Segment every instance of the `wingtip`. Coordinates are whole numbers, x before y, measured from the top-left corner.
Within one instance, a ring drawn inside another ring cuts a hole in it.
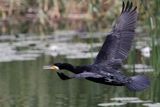
[[[123,13],[125,6],[124,0],[122,4],[122,9],[121,13]]]
[[[132,10],[135,11],[137,10],[137,6],[134,6],[136,7]]]
[[[132,8],[133,4],[131,1],[128,9],[129,12]]]
[[[127,11],[130,4],[130,2],[128,0],[126,6],[125,11]]]
[[[122,7],[122,12],[121,13],[130,11],[134,12],[132,11],[136,11],[137,7],[136,5],[133,9],[133,3],[129,1],[128,0],[126,4],[123,0]]]

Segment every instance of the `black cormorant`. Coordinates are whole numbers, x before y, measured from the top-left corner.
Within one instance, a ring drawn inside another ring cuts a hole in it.
[[[140,91],[145,89],[150,86],[150,82],[147,76],[142,75],[138,75],[130,77],[124,75],[121,71],[122,61],[123,61],[127,58],[129,51],[131,47],[132,41],[135,35],[135,30],[137,19],[137,10],[136,12],[137,7],[133,7],[132,2],[128,1],[126,4],[123,2],[121,14],[116,21],[116,22],[112,30],[107,36],[104,43],[97,56],[93,64],[78,66],[74,66],[70,64],[66,63],[55,63],[55,64],[51,66],[45,67],[53,70],[62,70],[62,69],[70,71],[75,74],[68,76],[61,72],[57,72],[58,76],[63,80],[66,80],[74,78],[84,78],[88,80],[103,84],[109,85],[120,86],[125,86],[129,89],[133,91]]]

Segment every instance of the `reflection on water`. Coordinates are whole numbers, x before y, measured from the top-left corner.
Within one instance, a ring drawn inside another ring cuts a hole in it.
[[[149,105],[160,102],[160,89],[159,78],[152,78],[152,86],[148,89],[142,92],[138,93],[133,92],[129,91],[124,87],[114,87],[95,83],[85,80],[78,80],[76,79],[65,81],[60,80],[56,74],[56,73],[48,71],[42,69],[43,65],[47,65],[53,61],[59,61],[63,60],[63,61],[78,65],[79,64],[90,63],[90,60],[83,59],[69,60],[62,58],[54,59],[46,56],[42,56],[34,61],[25,61],[0,63],[0,107],[89,107],[106,106],[110,104],[115,105],[126,104],[126,107],[142,107],[142,105],[150,107],[153,107]],[[145,101],[143,102],[132,102],[134,101]]]

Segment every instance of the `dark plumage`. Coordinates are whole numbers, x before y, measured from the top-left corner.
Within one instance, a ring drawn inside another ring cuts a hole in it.
[[[123,3],[122,10],[121,14],[117,20],[116,23],[113,28],[109,35],[107,35],[107,36],[104,43],[97,56],[93,64],[80,66],[74,66],[70,64],[64,63],[57,63],[50,67],[49,68],[49,69],[58,70],[64,69],[70,71],[75,74],[68,76],[61,72],[57,72],[58,76],[63,80],[67,80],[73,78],[84,78],[88,80],[103,84],[118,86],[125,86],[129,89],[133,91],[140,91],[146,89],[149,85],[150,84],[149,80],[146,76],[142,75],[139,75],[131,77],[126,76],[122,73],[120,69],[123,61],[127,58],[135,33],[135,29],[137,20],[137,15],[136,8],[138,7],[133,7],[132,3],[127,1],[126,6],[124,2]]]

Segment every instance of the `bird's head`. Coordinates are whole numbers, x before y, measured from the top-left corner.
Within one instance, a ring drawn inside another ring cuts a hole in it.
[[[63,70],[61,69],[72,70],[73,68],[74,67],[70,64],[66,63],[54,63],[56,64],[45,66],[44,65],[43,69],[48,69],[54,71]]]
[[[57,71],[61,69],[62,68],[61,65],[63,64],[59,63],[56,63],[56,64],[44,66],[43,69],[52,70],[53,71]]]

